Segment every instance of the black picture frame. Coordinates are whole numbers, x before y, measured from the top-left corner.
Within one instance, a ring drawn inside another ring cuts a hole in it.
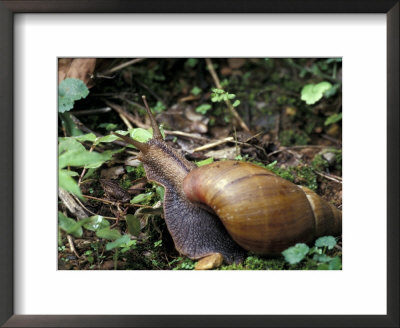
[[[56,1],[48,0],[39,1],[0,0],[0,61],[1,65],[0,82],[0,148],[2,152],[0,159],[0,207],[1,211],[0,226],[0,258],[2,262],[0,266],[0,323],[5,327],[157,327],[165,326],[185,327],[320,327],[399,327],[399,170],[399,67],[399,0],[211,0],[194,1],[176,0],[124,0],[101,0],[85,1],[63,0]],[[13,22],[15,13],[123,13],[129,13],[384,13],[387,18],[387,315],[277,315],[233,316],[217,315],[209,316],[197,315],[193,316],[135,315],[129,316],[91,315],[14,315],[13,281],[13,204],[17,204],[19,195],[14,195],[13,181],[14,171],[13,155],[14,151],[13,142]]]

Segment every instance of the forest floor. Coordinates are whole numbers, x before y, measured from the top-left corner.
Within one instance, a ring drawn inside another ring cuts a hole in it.
[[[60,111],[59,128],[60,154],[68,150],[65,145],[73,139],[82,154],[93,153],[105,157],[100,164],[74,165],[72,161],[67,163],[63,171],[70,170],[66,179],[72,186],[68,193],[61,190],[59,194],[59,217],[58,256],[59,270],[106,270],[110,269],[169,270],[194,270],[195,262],[178,253],[164,221],[162,212],[163,188],[147,180],[142,164],[135,158],[138,152],[132,148],[124,148],[122,142],[105,138],[111,131],[137,129],[147,129],[151,126],[141,98],[144,94],[165,135],[165,141],[192,162],[229,159],[248,161],[266,167],[282,177],[296,184],[306,186],[341,210],[342,203],[341,60],[337,58],[298,58],[294,59],[260,58],[220,58],[208,60],[197,58],[143,59],[97,59],[91,62],[77,59],[61,59],[59,63],[60,82],[66,78],[80,78],[88,87],[88,94],[72,103],[74,107]],[[309,249],[297,263],[292,264],[283,256],[268,257],[250,253],[242,264],[224,265],[218,269],[290,270],[341,269],[342,243],[341,236],[335,236],[335,243],[318,246],[311,244]]]

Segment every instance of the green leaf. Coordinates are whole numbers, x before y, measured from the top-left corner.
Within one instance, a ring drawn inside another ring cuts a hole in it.
[[[78,136],[83,134],[83,133],[78,127],[75,122],[71,119],[71,114],[69,113],[59,113],[59,116],[61,120],[61,122],[65,130],[67,135],[74,136]]]
[[[317,270],[329,270],[329,266],[328,263],[323,263],[319,265],[318,264]]]
[[[82,229],[81,227],[76,225],[77,222],[71,218],[65,216],[62,212],[58,212],[58,222],[60,229],[61,229],[75,237],[81,237],[83,233]]]
[[[128,214],[127,216],[126,214],[126,219],[129,233],[134,236],[138,236],[140,232],[140,222],[139,218],[134,215],[130,214]]]
[[[219,96],[217,95],[212,95],[211,97],[211,101],[214,102],[220,101],[219,100]]]
[[[235,100],[235,102],[231,105],[234,107],[236,107],[240,105],[240,100]]]
[[[156,193],[161,200],[163,200],[164,199],[165,191],[164,187],[160,186],[157,186],[156,189]]]
[[[73,108],[75,101],[85,97],[89,94],[89,90],[83,81],[79,79],[72,78],[68,78],[60,82],[58,89],[58,109],[60,113],[67,111]]]
[[[331,88],[324,92],[324,96],[325,98],[329,98],[335,95],[340,87],[340,84],[334,84]]]
[[[88,222],[87,219],[79,220],[81,221],[76,221],[71,218],[67,217],[61,212],[59,210],[58,214],[58,218],[59,228],[63,230],[67,233],[72,235],[77,238],[81,237],[83,233],[82,226],[83,225]]]
[[[84,146],[79,143],[75,138],[60,138],[59,149],[59,169],[69,166],[74,166],[90,168],[96,168],[102,165],[106,161],[110,160],[113,154],[120,152],[123,149],[103,151],[105,152],[100,153],[93,151],[91,152],[86,150]]]
[[[116,129],[117,128],[117,124],[111,123],[103,123],[99,124],[99,127],[106,129],[108,131],[112,131]]]
[[[330,250],[333,249],[336,244],[336,241],[334,237],[330,236],[319,237],[315,242],[315,246],[318,247],[326,247]]]
[[[209,157],[211,158],[208,158],[204,160],[197,162],[196,163],[196,164],[198,167],[209,164],[213,163],[214,161],[213,157]]]
[[[152,133],[145,129],[141,128],[137,128],[133,129],[129,129],[130,137],[135,140],[141,142],[146,142],[152,138]]]
[[[199,106],[198,106],[195,111],[200,113],[204,115],[207,111],[211,109],[213,107],[209,104],[203,104]]]
[[[237,96],[234,94],[227,94],[227,99],[231,99],[230,100],[235,98]]]
[[[338,257],[336,257],[332,259],[329,263],[328,269],[331,270],[341,270],[342,268],[342,263],[340,258]]]
[[[131,204],[135,204],[143,202],[150,200],[153,194],[153,192],[148,192],[150,193],[146,193],[140,194],[134,197],[130,202]]]
[[[59,138],[58,154],[60,155],[68,151],[85,151],[85,148],[81,143],[77,142],[75,138],[71,138],[67,137],[65,138]]]
[[[105,136],[96,138],[94,142],[95,145],[102,143],[109,143],[119,139],[120,138],[114,135],[110,134]]]
[[[324,254],[318,255],[320,254],[314,254],[313,259],[314,260],[318,262],[321,262],[326,263],[331,261],[332,259],[332,258]]]
[[[88,218],[89,220],[85,225],[84,223],[84,228],[88,230],[95,231],[105,228],[109,227],[110,225],[110,224],[107,220],[102,217],[104,216],[96,215]]]
[[[324,81],[317,84],[309,84],[304,86],[301,92],[301,100],[305,101],[308,105],[310,105],[314,104],[322,98],[325,92],[331,88],[332,88],[332,84],[328,82]]]
[[[162,102],[158,101],[157,101],[156,105],[153,107],[153,111],[157,113],[159,113],[165,110],[166,108],[164,104]]]
[[[82,194],[77,182],[70,176],[72,176],[79,175],[75,172],[62,169],[59,170],[58,178],[59,186],[59,187],[65,190],[66,191],[71,193],[81,198],[83,198]]]
[[[185,62],[185,66],[187,66],[192,67],[192,68],[196,66],[198,62],[198,59],[196,58],[190,58]]]
[[[106,246],[106,250],[108,251],[110,250],[118,247],[124,245],[130,241],[130,236],[128,235],[123,235],[123,236],[119,238],[112,242],[107,243]]]
[[[341,112],[339,113],[335,113],[330,116],[325,120],[324,125],[326,126],[337,122],[341,120],[342,118],[342,114]]]
[[[101,153],[95,153],[99,155],[98,157],[97,155],[97,160],[96,162],[94,158],[91,158],[91,161],[85,165],[83,166],[86,168],[97,168],[101,166],[105,162],[111,160],[112,156],[117,153],[119,153],[123,151],[123,148],[120,149],[112,150],[107,150]]]
[[[191,93],[196,96],[200,94],[202,91],[203,90],[196,86],[192,88]]]
[[[82,181],[89,179],[92,175],[93,176],[96,170],[97,169],[93,169],[91,168],[89,169],[88,169],[86,173],[82,179]]]
[[[90,134],[86,134],[75,137],[75,139],[81,142],[87,141],[94,142],[97,138],[95,134],[93,133],[88,133]]]
[[[294,246],[289,248],[282,252],[283,255],[286,261],[291,264],[295,264],[301,262],[307,254],[309,250],[309,248],[306,244],[302,243],[299,243]]]
[[[115,229],[110,229],[109,227],[105,227],[107,228],[100,229],[96,231],[96,233],[97,237],[109,240],[115,240],[121,237],[121,235],[119,231]]]

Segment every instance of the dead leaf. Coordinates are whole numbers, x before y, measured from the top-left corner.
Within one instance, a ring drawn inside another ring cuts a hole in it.
[[[61,58],[58,62],[58,81],[59,83],[63,80],[67,78],[74,78],[82,80],[89,88],[93,86],[93,80],[92,76],[96,65],[96,58]]]

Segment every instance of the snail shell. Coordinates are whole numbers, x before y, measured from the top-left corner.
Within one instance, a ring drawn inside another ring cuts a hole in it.
[[[205,204],[215,212],[222,222],[232,238],[243,248],[261,254],[277,254],[289,247],[299,242],[308,243],[319,236],[330,235],[341,235],[341,212],[309,189],[304,187],[298,186],[276,175],[270,171],[250,163],[234,161],[217,162],[194,169],[185,177],[183,185],[184,192],[190,201]]]

